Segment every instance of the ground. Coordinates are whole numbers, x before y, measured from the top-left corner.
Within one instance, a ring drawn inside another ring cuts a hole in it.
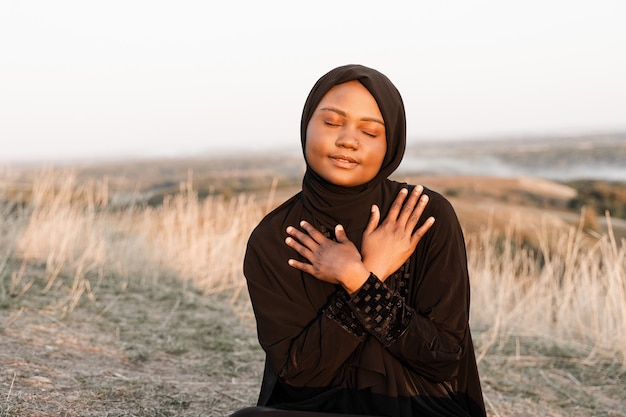
[[[4,306],[0,313],[0,416],[227,416],[231,411],[255,403],[262,367],[262,353],[257,343],[254,326],[247,311],[235,307],[223,296],[205,296],[183,289],[179,282],[145,286],[139,291],[129,290],[115,294],[101,293],[95,304],[88,300],[65,318],[59,320],[53,312],[36,305],[38,300],[22,299],[13,306]]]
[[[33,291],[24,296],[4,301],[0,313],[0,416],[226,416],[234,410],[254,404],[258,393],[263,364],[263,355],[257,343],[253,319],[245,296],[234,302],[223,295],[202,295],[176,281],[143,284],[121,290],[101,289],[95,300],[84,299],[76,310],[62,318],[51,308],[45,307],[52,295]],[[603,365],[572,356],[536,341],[511,339],[485,354],[479,365],[489,416],[626,416],[626,376],[618,364],[608,363]],[[479,356],[485,347],[480,332],[475,333]]]
[[[235,410],[254,404],[258,394],[263,366],[263,353],[257,343],[253,316],[245,294],[231,300],[231,294],[202,294],[189,283],[163,278],[132,280],[123,285],[114,277],[102,279],[92,289],[93,297],[82,296],[76,309],[64,315],[61,306],[67,305],[69,279],[48,290],[34,278],[34,286],[14,295],[9,289],[20,264],[11,259],[6,268],[0,268],[0,416],[182,416],[225,417]],[[626,371],[623,358],[611,360],[600,352],[569,350],[529,335],[500,335],[493,340],[489,329],[473,329],[487,411],[490,417],[555,416],[579,417],[598,416],[626,417]],[[571,194],[570,188],[528,181],[496,187],[493,181],[474,181],[474,189],[456,179],[431,178],[426,183],[450,196],[468,228],[478,228],[489,222],[497,223],[515,217],[518,201],[526,197],[527,188],[563,198]],[[535,208],[523,208],[525,224],[547,216],[559,225],[567,225],[564,212]],[[43,266],[30,265],[29,277],[43,277],[46,273]],[[615,231],[626,237],[626,222],[622,219]],[[293,191],[275,197],[277,201]]]

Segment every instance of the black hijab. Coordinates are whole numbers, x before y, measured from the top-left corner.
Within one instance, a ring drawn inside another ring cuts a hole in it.
[[[359,231],[363,230],[369,218],[370,208],[374,203],[379,206],[384,217],[399,188],[398,184],[387,181],[388,176],[394,172],[401,162],[406,147],[406,122],[404,106],[400,93],[389,79],[377,70],[360,65],[351,64],[335,68],[327,73],[318,80],[309,94],[304,106],[301,122],[301,141],[304,154],[306,143],[306,135],[308,124],[317,106],[327,92],[336,85],[355,80],[360,82],[372,94],[378,105],[385,123],[387,150],[380,171],[369,183],[353,187],[344,187],[329,183],[307,166],[302,186],[304,206],[314,218],[314,226],[332,230],[336,224],[342,224],[351,239],[360,241]]]
[[[455,400],[451,407],[458,411],[459,404],[472,415],[485,416],[484,407],[467,319],[469,312],[469,289],[463,236],[453,209],[443,197],[426,189],[430,199],[422,218],[433,216],[439,220],[421,241],[402,273],[386,281],[391,286],[406,284],[405,307],[414,309],[408,330],[388,349],[369,336],[363,341],[357,338],[337,320],[328,316],[328,307],[343,302],[344,294],[339,286],[324,282],[290,266],[287,261],[291,258],[307,261],[284,243],[287,226],[298,226],[301,220],[306,220],[328,236],[338,223],[343,225],[351,241],[360,249],[363,231],[370,217],[370,207],[377,204],[384,219],[400,189],[408,185],[387,179],[400,164],[405,148],[405,115],[402,99],[393,84],[381,72],[359,65],[348,65],[333,69],[316,82],[306,101],[301,119],[301,139],[304,152],[308,122],[322,98],[333,86],[355,80],[359,81],[375,98],[385,122],[387,149],[380,171],[370,182],[356,187],[342,187],[328,183],[308,166],[303,181],[302,190],[266,216],[254,230],[249,240],[244,263],[244,271],[256,319],[259,341],[268,356],[258,405],[289,404],[303,411],[305,405],[316,410],[333,409],[367,409],[369,414],[401,415],[400,408],[420,410],[429,415],[464,415],[438,403],[439,398]],[[449,353],[447,346],[456,340],[461,344],[464,355],[458,365],[445,359]],[[351,395],[349,390],[337,391],[335,377],[363,393],[364,397]],[[432,379],[438,381],[448,377],[447,366],[455,367],[456,376],[444,383],[430,381],[425,375],[432,371],[438,375]],[[408,358],[416,367],[413,372],[398,357]],[[281,381],[279,377],[284,370],[291,381]],[[311,396],[309,388],[315,389],[318,394]],[[295,392],[285,391],[290,383]],[[339,369],[340,374],[332,375],[332,369]],[[454,398],[447,395],[454,389]],[[424,365],[424,375],[419,369]]]
[[[284,243],[287,226],[298,227],[301,220],[306,220],[328,237],[334,237],[334,227],[339,223],[345,228],[348,238],[360,249],[363,232],[370,217],[370,208],[375,203],[380,209],[383,219],[400,189],[407,185],[386,179],[400,163],[405,147],[405,120],[404,107],[399,93],[390,81],[378,71],[359,65],[346,65],[332,70],[318,80],[311,91],[304,106],[301,128],[303,152],[306,144],[306,132],[309,120],[324,95],[335,85],[354,80],[361,82],[371,93],[377,102],[385,123],[387,144],[387,151],[379,172],[370,182],[356,187],[344,187],[328,183],[308,166],[304,176],[301,193],[296,194],[264,217],[251,234],[244,262],[244,273],[248,282],[249,291],[257,320],[259,340],[276,367],[285,362],[290,346],[290,340],[307,326],[313,317],[319,316],[319,310],[337,290],[336,286],[316,279],[288,264],[288,259],[293,258],[309,262]],[[264,387],[272,387],[273,383],[268,382]],[[275,369],[275,376],[280,371]]]

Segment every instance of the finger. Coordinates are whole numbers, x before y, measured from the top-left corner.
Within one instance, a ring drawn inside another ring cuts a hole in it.
[[[419,207],[418,201],[420,201],[419,198],[423,191],[423,187],[420,185],[415,186],[408,199],[405,203],[398,218],[399,223],[404,226],[409,222],[409,220],[417,207]]]
[[[335,235],[337,242],[342,243],[349,243],[350,241],[342,225],[338,224],[335,228]]]
[[[317,244],[321,243],[326,240],[328,240],[324,234],[322,233],[309,223],[305,221],[300,221],[300,225]]]
[[[423,225],[418,228],[413,234],[411,237],[411,243],[413,247],[416,247],[419,242],[421,239],[432,226],[435,222],[435,218],[431,216],[425,221]]]
[[[364,232],[364,234],[369,234],[371,233],[378,227],[380,219],[380,210],[377,205],[372,205],[371,210],[371,214]]]
[[[314,249],[319,243],[307,233],[304,232],[292,226],[288,226],[286,230],[287,233],[298,241],[303,245],[310,249]]]
[[[295,260],[296,259],[289,259],[288,262],[289,265],[294,268],[305,272],[309,274],[313,275],[314,269],[312,265],[310,264]]]
[[[314,257],[313,251],[309,248],[291,237],[286,237],[285,242],[289,247],[293,249],[302,256],[308,260],[312,261]]]
[[[422,195],[419,200],[418,204],[414,208],[407,222],[406,226],[412,230],[414,229],[422,215],[429,201],[429,197],[426,195]]]
[[[405,200],[408,193],[408,189],[402,188],[396,197],[389,211],[385,220],[393,221],[397,220],[398,215],[403,205],[404,200]]]
[[[348,241],[347,234],[346,236],[345,230],[342,225],[339,224],[335,226],[335,237],[338,243],[343,243],[347,241]]]

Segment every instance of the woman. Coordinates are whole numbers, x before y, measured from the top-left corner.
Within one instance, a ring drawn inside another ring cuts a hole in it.
[[[387,179],[399,165],[405,150],[405,110],[400,94],[388,78],[376,70],[358,65],[347,65],[333,69],[317,81],[306,101],[301,122],[301,139],[307,167],[300,192],[267,215],[251,234],[243,266],[257,323],[259,341],[266,354],[266,365],[258,405],[273,409],[384,416],[485,416],[485,412],[469,326],[469,282],[463,234],[453,209],[445,198],[431,190]]]

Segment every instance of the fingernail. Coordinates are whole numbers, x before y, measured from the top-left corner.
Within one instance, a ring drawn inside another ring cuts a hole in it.
[[[408,189],[404,188],[402,188],[400,192],[405,194],[408,193]]]
[[[289,237],[288,236],[285,240],[286,241],[284,242],[288,244],[292,242],[292,239]]]
[[[292,233],[293,231],[294,230],[292,226],[288,226],[290,227],[287,227],[286,232],[288,233]]]
[[[306,221],[301,221],[300,224],[301,227],[304,227],[306,225]]]
[[[343,226],[341,224],[337,224],[339,225],[336,225],[336,231],[343,231]]]
[[[420,194],[423,190],[423,186],[421,185],[419,185],[415,187],[415,191],[419,192]]]

